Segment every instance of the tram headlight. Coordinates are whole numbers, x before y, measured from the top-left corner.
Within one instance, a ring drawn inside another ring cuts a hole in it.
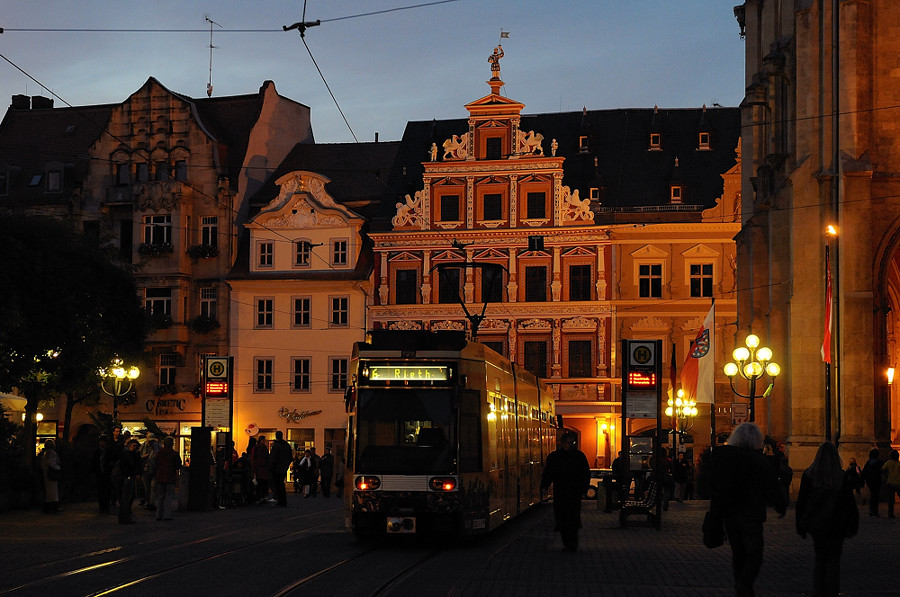
[[[356,489],[363,491],[377,490],[380,486],[381,482],[379,477],[373,476],[357,476],[355,479],[355,485]]]
[[[445,492],[455,491],[457,487],[457,480],[453,477],[434,477],[430,479],[429,484],[430,488],[434,491]]]

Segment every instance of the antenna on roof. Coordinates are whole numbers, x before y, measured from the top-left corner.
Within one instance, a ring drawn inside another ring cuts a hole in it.
[[[213,91],[213,87],[211,82],[213,49],[216,47],[213,44],[213,24],[222,28],[222,26],[211,19],[205,14],[205,19],[210,25],[209,57],[209,78],[207,88],[207,93],[208,97],[211,97]]]

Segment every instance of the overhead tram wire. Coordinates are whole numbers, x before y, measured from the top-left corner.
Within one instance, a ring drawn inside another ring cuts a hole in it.
[[[0,28],[0,32],[51,33],[81,33],[85,32],[94,33],[208,33],[208,29],[183,29],[161,28],[138,29],[128,28],[18,28],[4,27]],[[318,19],[322,23],[333,22],[425,7],[456,2],[460,0],[436,0],[436,1],[375,11],[325,19]],[[283,29],[223,29],[220,33],[283,33]]]

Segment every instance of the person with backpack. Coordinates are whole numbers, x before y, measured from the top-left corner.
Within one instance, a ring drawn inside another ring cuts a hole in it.
[[[840,561],[844,539],[855,536],[859,527],[859,515],[850,479],[844,470],[837,449],[833,443],[825,441],[821,444],[812,463],[802,474],[796,505],[796,530],[804,540],[808,534],[812,535],[814,547],[813,594],[822,597],[838,595],[840,590]]]

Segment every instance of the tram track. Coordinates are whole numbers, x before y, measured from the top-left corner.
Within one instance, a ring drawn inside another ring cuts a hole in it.
[[[141,560],[151,560],[166,553],[192,550],[200,546],[233,536],[243,535],[253,528],[256,516],[239,520],[237,525],[234,520],[216,527],[228,526],[227,531],[176,543],[166,543],[170,535],[160,535],[145,541],[137,541],[125,546],[117,546],[26,566],[22,570],[38,571],[71,562],[126,552],[133,552],[120,557],[45,575],[40,578],[0,590],[0,596],[11,595],[49,586],[55,582],[81,575],[88,575],[92,573]],[[213,560],[256,547],[267,542],[305,534],[331,524],[331,521],[323,521],[281,533],[266,535],[234,547],[184,561],[146,574],[138,575],[124,582],[87,594],[91,596],[108,595],[185,568]],[[285,522],[307,519],[313,517],[321,518],[322,512],[312,512],[288,518]],[[150,544],[160,544],[150,549],[145,548]]]
[[[374,554],[383,555],[388,553],[391,559],[397,558],[397,552],[392,550],[388,540],[382,540],[376,545],[371,546],[363,551],[296,581],[280,589],[271,597],[286,597],[303,594],[316,582],[327,582],[328,575],[337,575],[348,574],[353,566],[371,569],[373,565],[363,561]],[[399,570],[391,572],[390,577],[382,581],[368,593],[359,593],[368,597],[382,597],[391,594],[391,590],[408,577],[419,570],[427,562],[439,554],[443,552],[443,547],[426,549],[424,555],[419,555],[411,562],[402,566]]]

